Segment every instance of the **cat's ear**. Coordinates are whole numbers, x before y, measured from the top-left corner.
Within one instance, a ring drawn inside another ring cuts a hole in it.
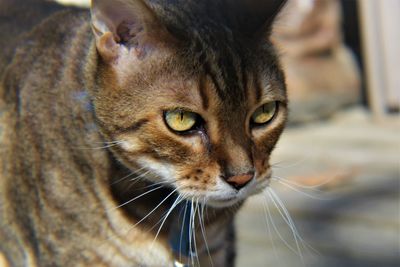
[[[134,49],[134,54],[139,58],[143,58],[160,42],[160,38],[165,37],[167,32],[157,18],[155,14],[148,5],[141,0],[92,0],[91,12],[92,20],[92,27],[95,35],[97,50],[103,59],[110,62],[116,59],[123,49]]]
[[[270,34],[273,21],[287,1],[288,0],[227,0],[235,5],[235,13],[233,18],[233,22],[234,26],[244,34],[249,36],[254,35],[259,35],[261,34],[265,36]]]

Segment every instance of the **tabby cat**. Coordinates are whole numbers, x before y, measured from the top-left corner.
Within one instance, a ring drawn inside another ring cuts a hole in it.
[[[235,246],[233,222],[235,213],[248,196],[259,192],[269,185],[271,173],[269,157],[283,129],[287,114],[287,103],[284,77],[273,48],[268,39],[272,22],[284,1],[232,0],[93,0],[90,10],[63,7],[53,2],[34,0],[0,0],[0,141],[0,265],[13,266],[234,266]]]

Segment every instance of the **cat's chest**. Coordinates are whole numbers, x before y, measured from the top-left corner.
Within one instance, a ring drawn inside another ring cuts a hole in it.
[[[154,233],[143,222],[137,222],[129,220],[121,210],[116,210],[107,208],[106,220],[104,217],[102,222],[108,221],[102,227],[108,230],[102,231],[104,235],[96,237],[96,242],[87,245],[98,257],[99,255],[102,262],[106,262],[106,266],[121,267],[133,266],[148,267],[146,266],[162,267],[173,266],[174,258],[167,237],[160,235],[155,238]]]
[[[102,250],[101,253],[103,256],[111,259],[111,264],[106,266],[113,266],[117,267],[121,266],[130,266],[134,267],[138,266],[143,267],[170,267],[174,266],[174,261],[169,252],[165,247],[159,244],[151,244],[153,245],[136,243],[132,245],[118,248],[117,247],[118,251]]]
[[[93,256],[92,261],[89,262],[90,266],[96,266],[123,267],[172,267],[174,260],[167,246],[158,240],[153,242],[153,238],[144,237],[143,233],[138,233],[136,229],[131,231],[136,233],[128,234],[136,240],[129,242],[120,238],[108,238],[105,244],[101,242],[91,247],[86,253]]]

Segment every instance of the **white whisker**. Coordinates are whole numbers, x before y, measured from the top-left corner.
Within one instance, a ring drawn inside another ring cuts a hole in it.
[[[144,177],[151,172],[150,171],[150,170],[147,171],[134,178],[130,179],[130,181],[133,181],[138,180],[143,177]]]
[[[286,182],[274,177],[273,179],[277,181],[279,183],[294,191],[299,193],[310,198],[318,200],[329,200],[329,198],[322,197],[318,197],[305,192],[298,189],[292,185]]]
[[[159,185],[170,185],[170,182],[164,181],[159,181],[161,182],[153,183],[152,183],[148,185],[141,187],[135,188],[135,190],[142,190],[153,187]]]
[[[153,209],[144,217],[135,224],[134,224],[132,228],[135,227],[143,221],[148,217],[158,208],[173,194],[180,188],[178,187],[175,189],[166,196],[157,206]],[[162,185],[161,187],[163,187]]]
[[[197,245],[196,238],[196,234],[195,221],[196,213],[198,208],[199,202],[198,204],[198,199],[197,197],[196,202],[195,209],[193,213],[193,222],[192,220],[193,226],[193,239],[195,252],[196,260],[198,264],[199,267],[200,265],[200,264]]]
[[[141,197],[150,193],[163,187],[163,185],[162,185],[160,186],[159,186],[143,193],[138,196],[135,197],[121,204],[116,207],[109,209],[112,211],[122,207],[132,202]]]
[[[184,198],[180,195],[178,195],[178,196],[174,202],[171,206],[165,216],[157,222],[156,225],[162,220],[162,222],[154,238],[151,246],[152,248],[153,244],[156,240],[164,224],[168,217],[174,209],[183,199]]]
[[[266,205],[266,206],[270,220],[272,226],[274,230],[278,236],[281,241],[285,244],[287,248],[293,252],[295,254],[299,256],[299,255],[295,249],[290,245],[282,235],[278,229],[272,217],[271,212],[268,205]],[[267,202],[268,201],[267,196],[272,197],[269,195],[268,195],[265,196]]]
[[[199,211],[199,217],[201,230],[205,244],[208,256],[212,267],[214,266],[213,263],[213,261],[210,252],[206,237],[205,225],[204,220],[204,213],[205,201],[204,199],[202,204],[201,202],[201,215],[200,212],[200,208]]]
[[[194,265],[193,250],[192,245],[193,227],[192,223],[193,219],[193,211],[194,207],[193,206],[194,196],[191,200],[190,216],[189,223],[189,249],[190,257],[192,265],[193,267]]]
[[[283,203],[280,199],[271,188],[268,188],[267,191],[270,196],[272,201],[279,211],[280,213],[283,217],[285,221],[288,225],[292,232],[293,236],[296,246],[298,252],[302,262],[304,266],[306,266],[305,264],[304,257],[301,250],[299,243],[299,239],[302,240],[301,238],[298,238],[299,236],[298,232],[290,215]],[[280,207],[281,209],[278,208]]]
[[[270,223],[270,218],[269,218],[271,215],[268,207],[268,210],[266,206],[267,205],[264,201],[262,202],[265,216],[265,220],[268,232],[269,237],[272,245],[273,247],[273,251],[276,258],[279,262],[279,257],[276,248],[275,243],[272,237],[272,233]]]
[[[300,188],[313,190],[317,192],[323,192],[323,191],[316,189],[329,183],[335,179],[337,178],[334,176],[333,176],[320,183],[313,185],[304,185],[297,183],[297,182],[282,178],[283,177],[275,177],[277,176],[273,177],[284,181]]]
[[[112,183],[110,184],[113,185],[114,185],[136,174],[145,168],[146,167],[141,167],[143,168],[138,169],[123,177]]]
[[[124,140],[116,140],[114,141],[105,141],[102,143],[109,144],[120,144],[124,142]]]
[[[306,248],[309,253],[312,254],[311,251],[319,255],[321,255],[321,253],[305,241],[301,236],[297,230],[298,229],[294,229],[297,231],[295,232],[297,237],[301,242],[304,248]],[[286,209],[286,211],[290,218],[289,220],[286,215],[284,215],[280,209],[274,199],[273,200],[271,195],[269,195],[269,196],[273,202],[273,203],[282,217],[286,224],[290,225],[292,221],[292,223],[294,227],[294,223],[290,216],[290,215]],[[273,192],[276,197],[278,198],[277,201],[278,201],[282,204],[279,206],[283,206],[283,208],[285,208],[282,201],[280,199],[276,194],[277,193]],[[299,256],[296,252],[292,250],[293,252]],[[269,188],[269,190],[272,190],[272,188]],[[272,215],[270,218],[272,219]],[[269,200],[267,199],[266,199],[267,201]],[[268,210],[268,205],[267,208]]]
[[[187,202],[186,200],[185,206],[183,218],[181,226],[180,238],[179,247],[179,259],[181,263],[182,261],[182,245],[183,231],[185,227],[186,219],[187,208],[188,204],[187,206]],[[189,237],[190,239],[190,234]]]
[[[158,208],[172,195],[181,187],[178,187],[168,194],[161,202],[144,217],[140,220],[134,224],[132,225],[126,230],[125,235],[128,235],[131,230],[133,229],[143,221],[149,216]],[[136,199],[158,189],[162,188],[164,186],[160,186],[156,188],[154,188],[154,189],[144,193],[139,196],[135,198]],[[112,240],[118,238],[118,235],[115,234],[107,238],[107,240]],[[129,201],[133,201],[134,199],[133,199]],[[105,244],[106,244],[106,242],[102,243]]]
[[[271,164],[272,167],[274,168],[278,168],[285,169],[295,167],[303,163],[308,160],[309,160],[310,156],[306,156],[292,163],[286,161],[288,160],[279,161]],[[288,165],[282,165],[286,163],[288,163]]]
[[[91,147],[74,147],[74,149],[89,150],[98,150],[110,148],[114,146],[116,146],[122,143],[122,141],[117,142],[113,143],[112,143],[104,145],[105,146]]]

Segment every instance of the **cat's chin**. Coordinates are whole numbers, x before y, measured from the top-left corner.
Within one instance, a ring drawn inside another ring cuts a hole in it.
[[[214,208],[228,208],[242,203],[248,198],[251,196],[261,193],[264,189],[268,187],[270,182],[270,179],[267,178],[263,179],[261,180],[263,181],[250,183],[249,186],[244,188],[239,191],[234,195],[232,195],[224,197],[211,197],[207,199],[207,203],[205,203],[205,204]]]
[[[245,199],[241,199],[236,197],[235,198],[223,200],[208,200],[206,204],[211,207],[216,208],[228,208],[239,204],[243,202],[244,200]]]

